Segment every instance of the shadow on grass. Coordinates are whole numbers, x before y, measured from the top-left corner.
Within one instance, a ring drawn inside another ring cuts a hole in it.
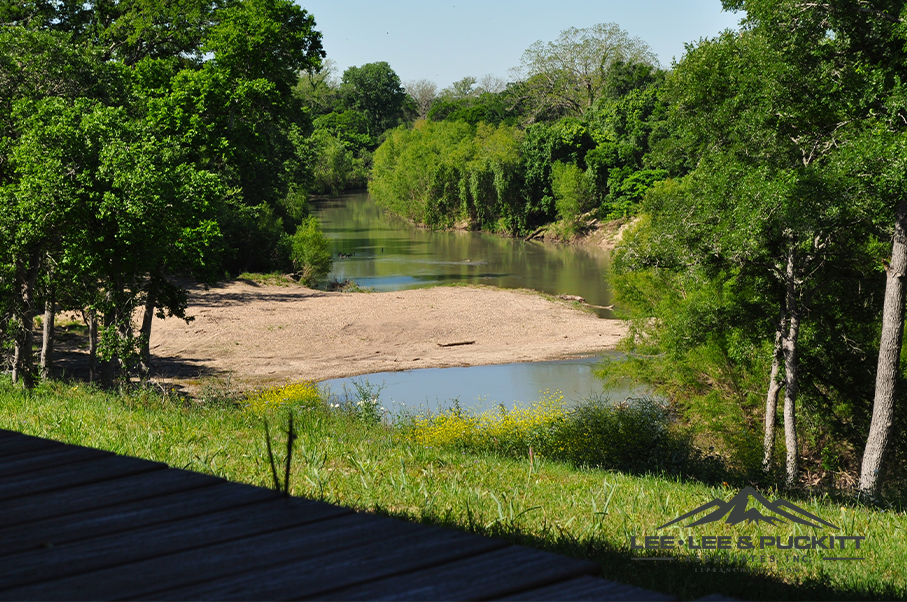
[[[548,538],[523,532],[519,528],[498,524],[489,527],[474,523],[465,526],[449,516],[427,515],[415,516],[407,513],[393,512],[375,506],[373,512],[424,524],[454,529],[484,536],[500,538],[515,544],[597,562],[603,567],[599,576],[605,579],[674,595],[683,600],[693,600],[715,594],[725,595],[742,600],[901,600],[904,594],[889,584],[878,590],[855,588],[848,589],[832,587],[822,581],[822,572],[805,577],[800,584],[786,583],[781,576],[760,570],[760,565],[741,560],[734,561],[726,558],[698,559],[678,556],[660,557],[636,554],[609,541],[592,537],[584,540],[578,540],[563,533]],[[797,562],[788,562],[783,566],[794,575],[803,570]],[[818,561],[814,559],[807,566],[813,567]]]

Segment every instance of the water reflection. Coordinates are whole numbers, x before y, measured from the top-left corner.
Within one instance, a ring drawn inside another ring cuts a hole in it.
[[[321,383],[335,393],[341,393],[345,385],[349,391],[355,391],[354,382],[366,383],[375,388],[381,387],[379,401],[391,411],[404,409],[436,411],[440,408],[450,407],[456,399],[461,407],[482,410],[497,408],[502,404],[510,409],[517,403],[529,404],[540,399],[544,391],[561,391],[568,402],[573,403],[602,392],[602,383],[595,378],[592,371],[600,358],[593,357],[558,361],[508,364],[452,368],[419,369],[402,372],[387,372],[325,381]],[[605,394],[615,401],[643,393],[643,389],[626,384],[608,389]]]
[[[361,286],[387,291],[457,282],[494,285],[505,288],[528,288],[552,294],[582,295],[591,305],[611,305],[611,294],[605,278],[610,262],[609,253],[597,247],[556,245],[518,240],[481,233],[456,231],[438,232],[416,227],[376,206],[364,192],[313,202],[313,209],[331,243],[335,261],[330,278],[354,280]],[[609,310],[597,310],[601,317],[613,317]]]

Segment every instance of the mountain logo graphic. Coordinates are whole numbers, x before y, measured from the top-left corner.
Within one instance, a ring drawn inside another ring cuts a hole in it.
[[[820,528],[828,527],[839,530],[837,526],[781,498],[771,502],[752,487],[746,487],[738,492],[730,501],[715,499],[659,527],[661,529],[693,517],[708,510],[713,509],[710,513],[685,526],[691,527],[719,521],[726,516],[724,523],[734,525],[742,522],[758,524],[764,522],[774,525],[786,523],[784,519],[803,525]],[[750,497],[776,516],[763,514],[757,507],[748,509]]]

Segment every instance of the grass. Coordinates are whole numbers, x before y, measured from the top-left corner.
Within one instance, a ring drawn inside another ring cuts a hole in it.
[[[0,382],[0,427],[30,434],[141,457],[260,486],[273,486],[262,418],[269,417],[276,465],[284,465],[287,413],[294,413],[297,440],[289,485],[290,493],[370,511],[501,537],[520,543],[601,562],[602,576],[690,599],[717,592],[743,599],[897,599],[907,597],[907,516],[901,508],[876,509],[821,496],[801,496],[791,501],[842,527],[843,534],[865,535],[861,562],[823,562],[811,551],[795,563],[789,553],[776,554],[776,562],[733,561],[714,552],[675,552],[672,561],[635,561],[656,553],[630,549],[630,538],[658,534],[654,528],[714,498],[729,499],[737,489],[677,478],[584,468],[511,449],[509,456],[460,443],[420,440],[413,436],[413,422],[388,427],[378,404],[370,402],[368,390],[356,391],[350,399],[322,401],[313,386],[305,383],[243,397],[212,393],[205,403],[140,391],[127,394],[105,393],[80,384],[46,382],[29,394],[14,389],[7,380]],[[666,528],[669,535],[813,535],[810,529],[716,523],[697,529]]]

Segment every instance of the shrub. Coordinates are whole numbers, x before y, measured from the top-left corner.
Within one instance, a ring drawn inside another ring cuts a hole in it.
[[[310,409],[323,406],[324,402],[316,385],[311,382],[301,382],[258,391],[249,395],[246,399],[244,405],[245,409],[251,413],[260,416],[265,416],[286,408],[305,408]]]
[[[300,281],[307,286],[311,286],[316,280],[325,276],[330,272],[332,265],[332,256],[329,249],[328,241],[322,232],[316,218],[311,216],[304,219],[297,228],[292,240],[291,257],[295,269],[301,274]]]
[[[412,418],[402,427],[408,439],[419,445],[498,453],[524,457],[531,446],[536,454],[550,459],[566,461],[578,466],[605,468],[634,473],[665,473],[714,480],[724,477],[724,467],[716,457],[704,457],[692,443],[689,435],[674,423],[668,408],[663,402],[647,397],[613,403],[603,398],[589,398],[572,408],[568,407],[561,393],[550,394],[546,392],[540,401],[530,406],[476,413],[454,406],[435,415],[421,415]]]

